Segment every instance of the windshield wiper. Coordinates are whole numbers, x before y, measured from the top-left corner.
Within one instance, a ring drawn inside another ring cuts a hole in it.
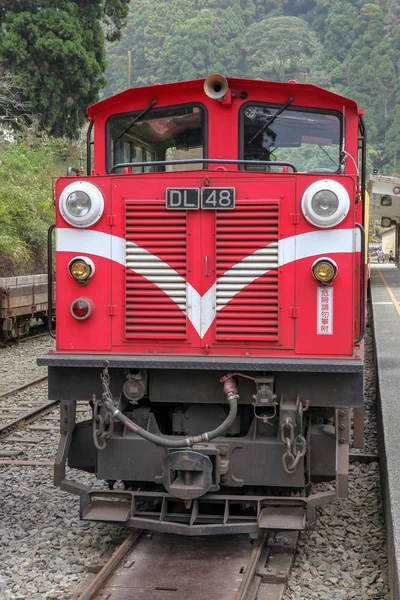
[[[116,142],[130,130],[134,124],[142,118],[158,101],[157,99],[153,99],[148,106],[143,109],[133,120],[130,124],[114,141],[114,143]]]
[[[294,99],[294,97],[290,97],[284,105],[266,122],[261,128],[252,138],[248,143],[249,145],[262,133],[272,124],[275,120],[291,103]]]
[[[318,146],[325,154],[331,161],[336,167],[337,168],[338,168],[338,164],[323,147],[319,144],[318,145]]]

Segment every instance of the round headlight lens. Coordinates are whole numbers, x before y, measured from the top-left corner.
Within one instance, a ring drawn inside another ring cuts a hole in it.
[[[350,198],[349,194],[344,186],[338,182],[333,180],[319,180],[310,185],[305,191],[302,198],[302,211],[305,218],[314,226],[324,228],[334,227],[343,221],[348,214],[350,207]]]
[[[323,217],[329,217],[335,214],[339,207],[339,200],[336,194],[330,190],[321,190],[314,195],[311,201],[311,205],[312,209],[318,216]]]
[[[76,256],[69,262],[68,267],[71,276],[79,283],[83,285],[87,283],[90,278],[94,275],[95,269],[95,265],[92,259],[84,256]]]
[[[69,194],[66,200],[66,208],[71,215],[75,217],[82,217],[88,214],[91,208],[92,203],[90,196],[86,192],[77,190]]]
[[[89,278],[91,273],[91,269],[90,265],[83,260],[77,260],[71,264],[70,269],[72,277],[78,281],[83,281]]]
[[[95,185],[87,181],[75,181],[71,183],[61,192],[59,202],[59,209],[62,216],[66,222],[75,227],[79,227],[83,228],[92,226],[99,221],[104,211],[104,198],[100,189]]]
[[[337,266],[335,262],[329,259],[324,258],[316,260],[312,266],[312,273],[315,279],[320,282],[324,284],[328,284],[336,277],[337,273]]]

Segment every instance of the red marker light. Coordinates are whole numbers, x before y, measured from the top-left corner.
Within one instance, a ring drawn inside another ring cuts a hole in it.
[[[85,297],[80,297],[74,301],[71,305],[70,309],[72,316],[79,320],[83,320],[87,318],[92,314],[94,306],[91,300]]]

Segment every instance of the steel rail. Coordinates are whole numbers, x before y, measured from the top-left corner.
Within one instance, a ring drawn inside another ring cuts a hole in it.
[[[142,530],[133,530],[117,549],[81,595],[80,595],[78,600],[92,600],[100,589],[106,582],[109,577],[116,569],[126,554],[138,540],[142,534]]]
[[[45,375],[22,385],[5,391],[6,392],[0,392],[0,397],[4,398],[15,394],[29,387],[45,381],[48,377],[49,376]]]
[[[12,421],[0,426],[0,435],[6,431],[15,427],[21,423],[29,423],[36,420],[39,417],[52,411],[59,404],[59,400],[55,400],[40,406],[25,414],[20,417],[18,417]]]
[[[248,600],[250,592],[251,592],[254,585],[254,576],[264,548],[266,541],[268,538],[268,531],[265,531],[259,535],[256,541],[248,564],[237,594],[236,600]]]

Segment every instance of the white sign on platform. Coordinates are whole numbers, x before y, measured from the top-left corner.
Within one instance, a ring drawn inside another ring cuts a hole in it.
[[[333,288],[329,287],[319,287],[317,290],[318,294],[317,305],[317,334],[328,335],[333,334]]]

